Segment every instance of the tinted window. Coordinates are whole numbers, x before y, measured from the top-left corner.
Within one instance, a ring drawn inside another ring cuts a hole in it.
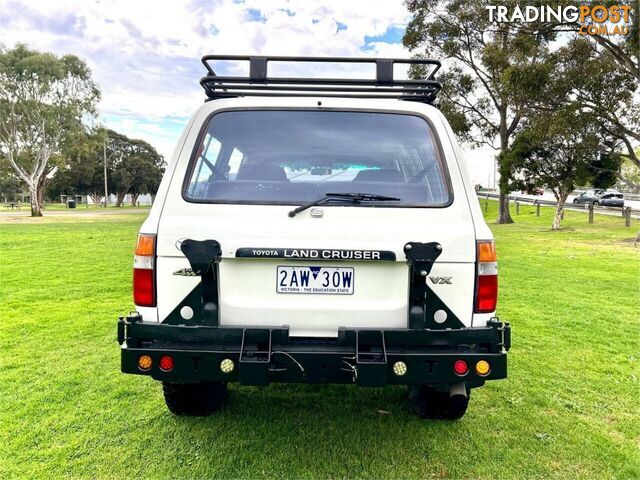
[[[449,194],[444,169],[436,150],[433,133],[424,118],[409,115],[359,112],[285,111],[258,110],[225,112],[214,115],[197,150],[186,186],[185,197],[200,201],[240,203],[297,204],[318,198],[327,193],[340,192],[373,193],[401,198],[394,205],[438,206],[449,203]]]

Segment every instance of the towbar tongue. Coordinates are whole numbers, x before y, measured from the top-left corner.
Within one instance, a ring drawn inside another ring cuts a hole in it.
[[[203,323],[217,326],[219,322],[218,314],[219,310],[219,298],[217,282],[218,278],[218,264],[221,258],[221,248],[220,243],[214,240],[207,240],[199,241],[187,239],[180,242],[180,249],[187,258],[194,273],[201,277],[202,306],[202,317]]]

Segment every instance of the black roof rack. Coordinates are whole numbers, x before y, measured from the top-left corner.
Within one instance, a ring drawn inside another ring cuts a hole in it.
[[[200,81],[209,100],[245,96],[312,97],[387,98],[432,103],[441,88],[441,84],[433,79],[442,64],[436,59],[393,59],[350,57],[259,56],[219,55],[206,55],[201,59],[208,72]],[[281,77],[269,77],[267,73],[269,61],[277,62],[322,63],[337,63],[376,64],[376,77],[372,79]],[[249,61],[249,76],[217,76],[210,63],[216,61]],[[432,67],[425,79],[416,80],[412,79],[395,80],[394,75],[394,64],[421,65],[427,68]]]

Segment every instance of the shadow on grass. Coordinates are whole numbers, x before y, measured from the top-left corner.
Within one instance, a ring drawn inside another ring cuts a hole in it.
[[[404,450],[401,457],[408,454],[429,460],[436,445],[449,444],[461,439],[461,432],[467,432],[469,427],[464,421],[425,421],[414,415],[407,401],[406,388],[396,386],[383,388],[362,388],[354,386],[341,386],[273,385],[265,388],[245,387],[231,387],[228,404],[225,409],[207,418],[174,417],[167,412],[153,419],[164,424],[164,431],[171,430],[188,443],[208,445],[217,448],[234,448],[234,463],[243,466],[245,454],[261,464],[276,462],[281,465],[277,471],[287,471],[283,464],[291,463],[292,472],[315,471],[317,458],[333,458],[336,464],[330,471],[334,474],[355,470],[364,475],[374,464],[379,471],[380,463],[393,464],[388,460],[400,449]],[[235,466],[218,463],[228,475],[235,473]],[[379,414],[379,409],[391,414]]]

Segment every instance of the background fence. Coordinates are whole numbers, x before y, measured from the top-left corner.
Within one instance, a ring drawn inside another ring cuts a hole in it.
[[[567,202],[564,209],[568,209],[576,211],[583,211],[588,213],[588,223],[594,223],[594,213],[605,214],[611,216],[620,216],[623,220],[626,227],[631,227],[631,220],[640,218],[640,210],[631,208],[627,206],[622,208],[616,207],[611,207],[589,204],[580,205]],[[521,197],[517,195],[509,195],[509,202],[515,204],[516,215],[519,215],[520,204],[529,204],[536,207],[536,216],[540,216],[540,210],[541,206],[554,208],[558,205],[556,201],[541,199],[534,199],[527,197]],[[487,212],[489,199],[498,199],[500,194],[492,192],[477,192],[478,197],[482,204],[485,212]]]

